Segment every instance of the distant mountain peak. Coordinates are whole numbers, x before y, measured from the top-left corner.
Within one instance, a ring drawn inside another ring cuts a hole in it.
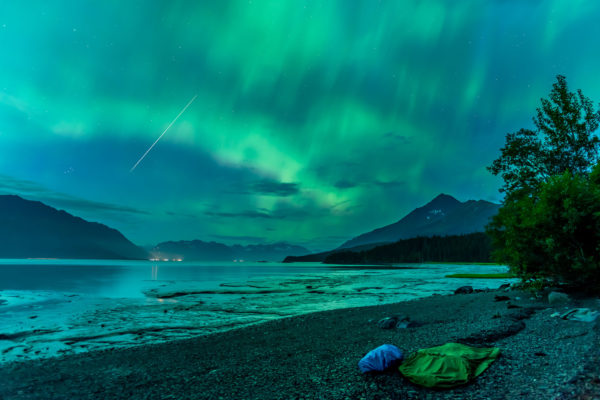
[[[447,199],[451,200],[458,201],[457,199],[452,196],[444,193],[441,193],[435,197],[432,201],[435,201],[439,199]]]
[[[462,202],[447,194],[442,193],[423,206],[415,209],[398,221],[391,224],[360,235],[344,243],[340,248],[346,248],[365,245],[372,243],[395,242],[399,240],[422,236],[467,234],[477,232],[482,232],[492,216],[497,213],[499,205],[485,201],[477,201],[471,200]]]
[[[147,259],[146,252],[129,241],[118,231],[96,222],[89,222],[79,217],[74,216],[65,211],[56,209],[38,201],[27,200],[15,195],[0,195],[0,253],[0,258],[89,258],[112,259]]]
[[[460,204],[461,202],[452,196],[442,193],[441,193],[423,207],[437,207],[454,206]]]

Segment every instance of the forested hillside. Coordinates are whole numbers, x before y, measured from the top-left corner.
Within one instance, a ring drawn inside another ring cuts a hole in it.
[[[385,263],[407,263],[430,262],[490,262],[491,242],[485,233],[473,233],[462,235],[423,237],[401,240],[395,243],[379,246],[369,250],[356,252],[349,251],[333,253],[328,256],[323,263],[332,264],[362,264]]]

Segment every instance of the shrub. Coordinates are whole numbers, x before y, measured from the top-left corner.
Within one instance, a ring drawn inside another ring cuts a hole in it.
[[[488,233],[492,238],[494,248],[493,255],[496,260],[510,266],[512,272],[525,280],[534,279],[543,279],[598,291],[600,287],[600,186],[594,178],[600,175],[600,166],[596,166],[591,176],[574,175],[568,172],[549,178],[547,182],[541,184],[534,194],[526,196],[511,196],[506,199],[504,205],[488,227]]]

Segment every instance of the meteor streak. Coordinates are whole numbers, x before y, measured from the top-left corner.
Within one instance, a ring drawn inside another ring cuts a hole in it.
[[[155,141],[132,167],[129,172],[133,172],[138,165],[146,156],[169,129],[186,110],[193,102],[197,97],[198,95],[196,94],[179,113],[171,122],[162,133]]]

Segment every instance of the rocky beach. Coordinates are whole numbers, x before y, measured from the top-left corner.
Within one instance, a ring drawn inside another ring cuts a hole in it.
[[[164,343],[121,349],[111,349],[54,358],[4,364],[0,369],[0,398],[5,399],[338,399],[599,399],[600,321],[588,322],[563,319],[556,315],[576,307],[600,308],[600,302],[594,298],[570,298],[551,305],[546,297],[537,297],[528,292],[511,290],[436,296],[393,304],[326,311],[275,320],[226,332]],[[375,374],[361,374],[356,364],[368,351],[382,344],[393,344],[409,354],[419,349],[448,343],[457,342],[477,346],[494,346],[501,349],[501,355],[481,376],[464,386],[447,390],[432,390],[413,385],[396,370]],[[378,322],[388,317],[411,319],[408,328],[383,329]]]

